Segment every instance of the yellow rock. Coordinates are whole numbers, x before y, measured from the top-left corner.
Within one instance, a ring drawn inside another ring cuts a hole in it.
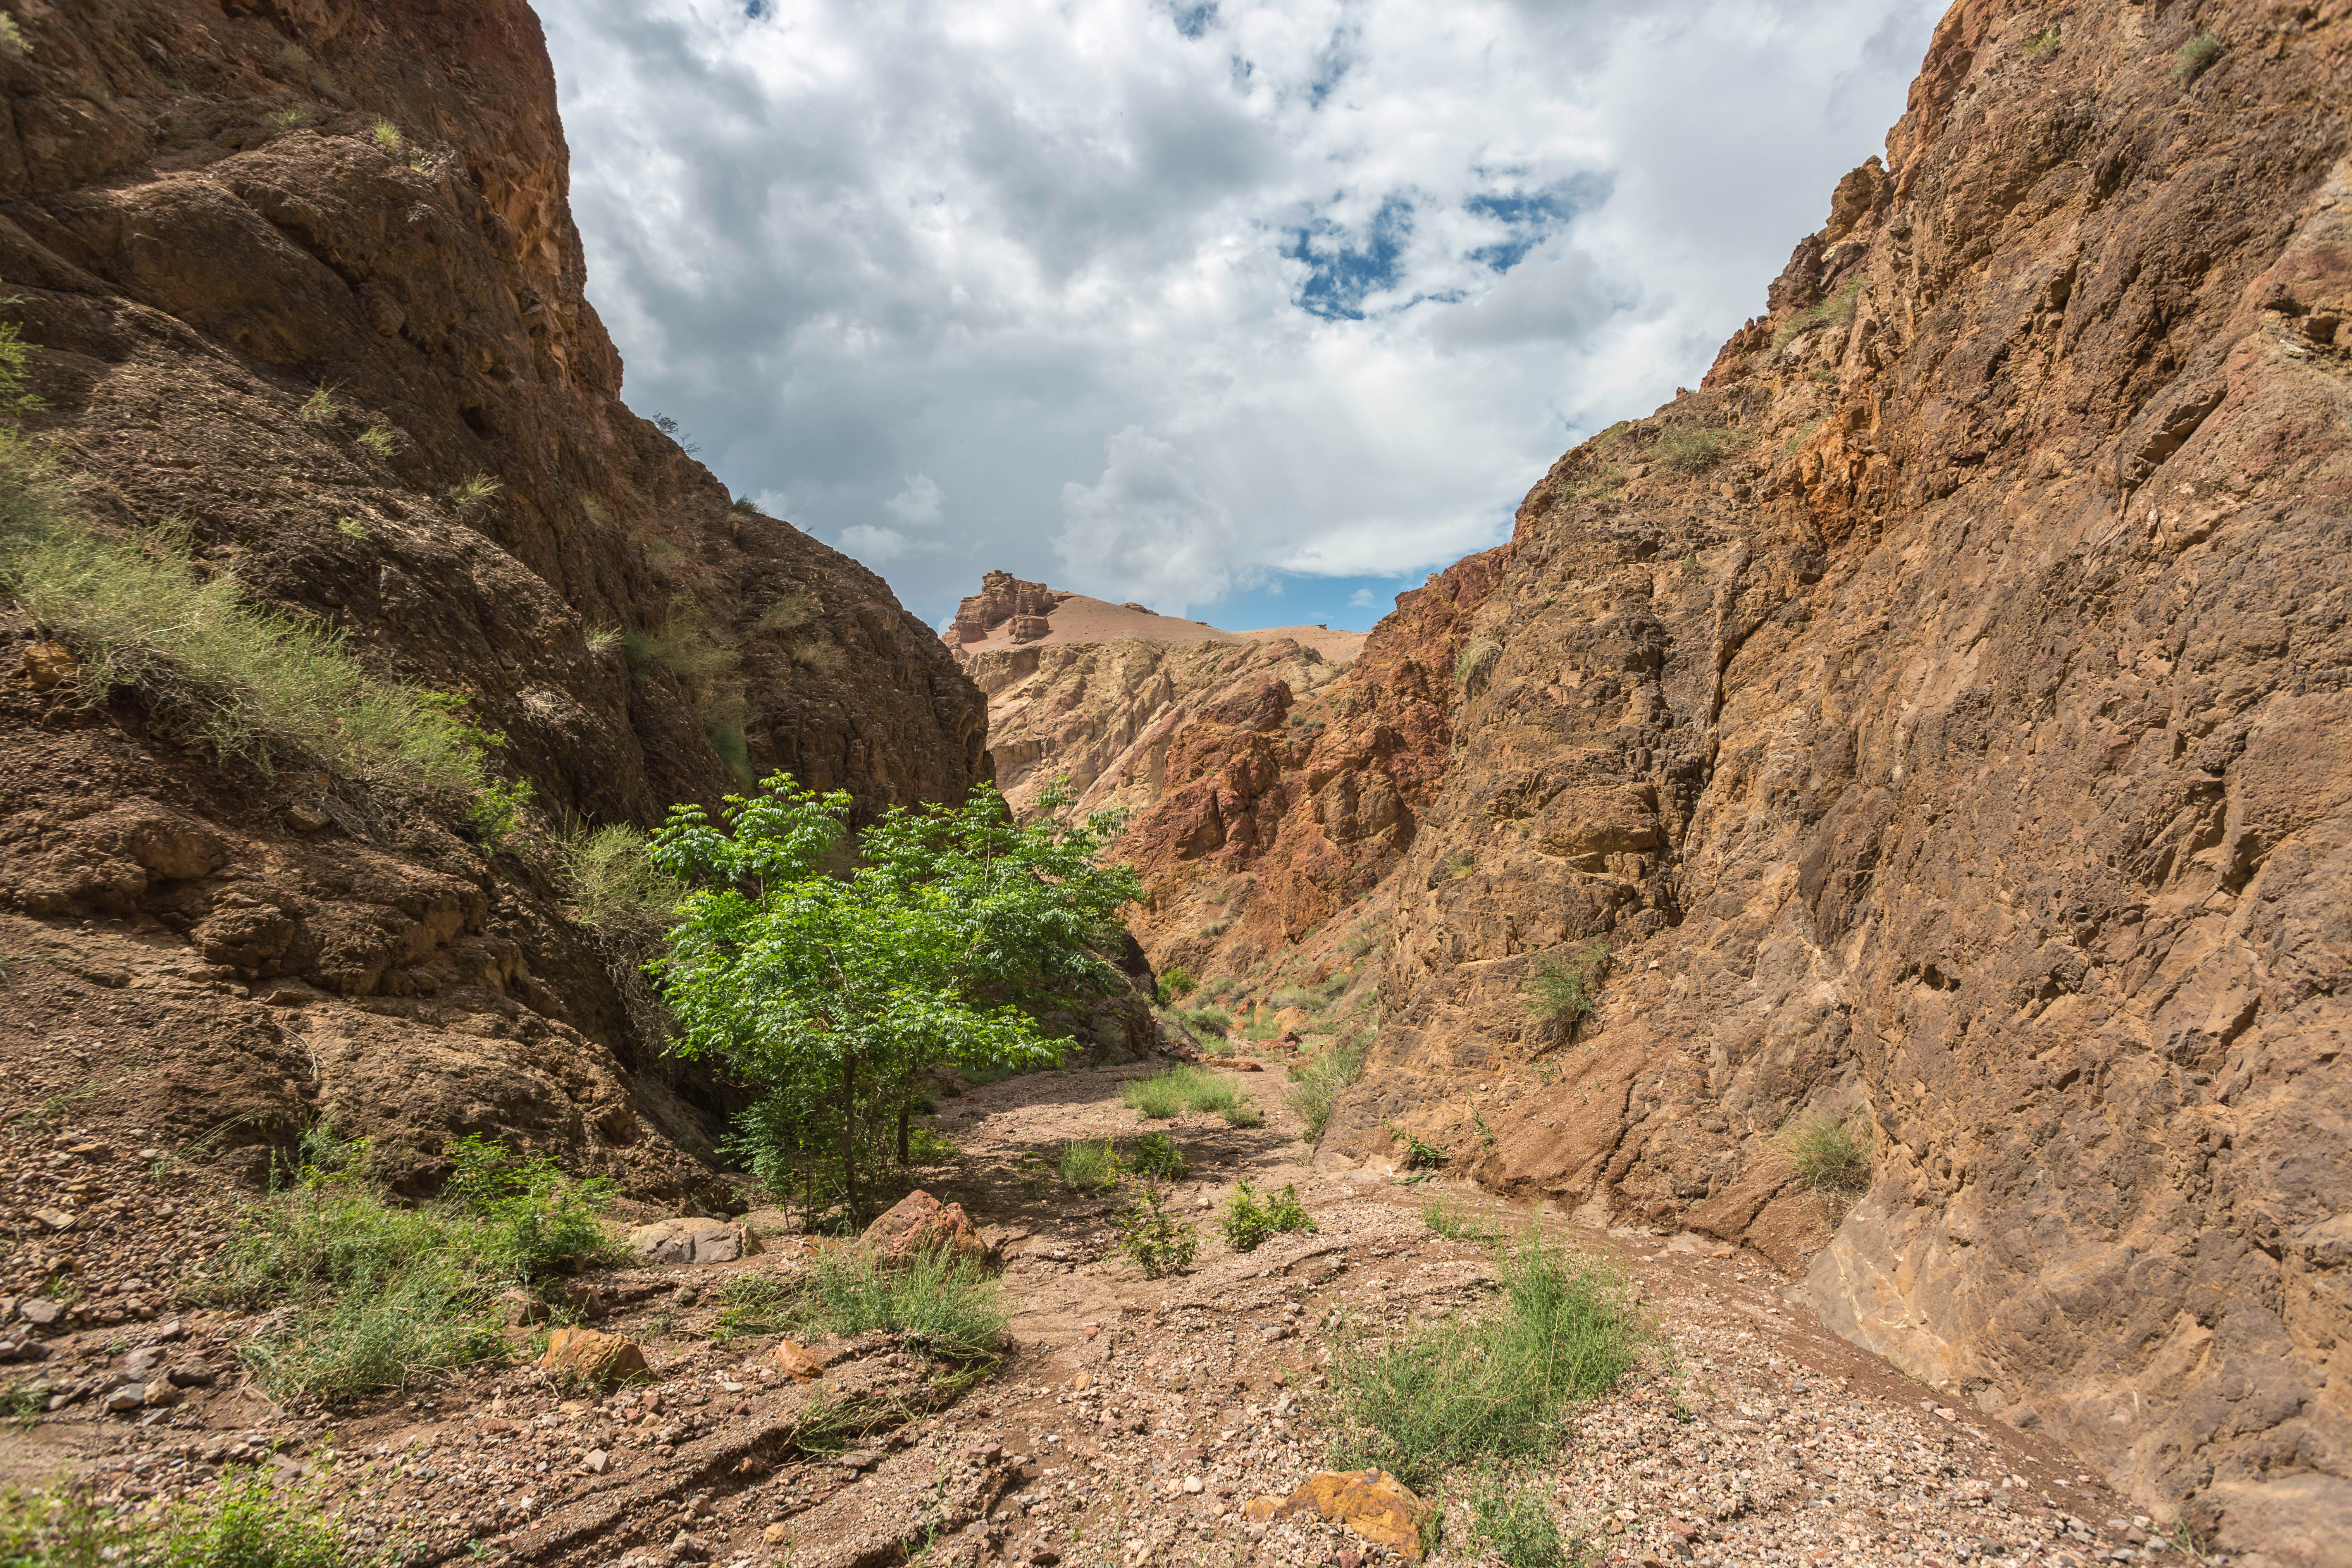
[[[1411,1562],[1422,1556],[1422,1526],[1433,1511],[1433,1507],[1388,1472],[1370,1469],[1362,1471],[1320,1472],[1309,1477],[1286,1498],[1264,1497],[1251,1500],[1243,1510],[1245,1519],[1259,1521],[1311,1513],[1338,1524],[1370,1542],[1391,1547]]]
[[[780,1342],[771,1353],[771,1363],[796,1380],[807,1381],[822,1375],[824,1364],[801,1344],[788,1339]]]
[[[650,1371],[641,1349],[625,1337],[578,1328],[558,1328],[551,1335],[540,1365],[547,1370],[569,1373],[607,1387]]]

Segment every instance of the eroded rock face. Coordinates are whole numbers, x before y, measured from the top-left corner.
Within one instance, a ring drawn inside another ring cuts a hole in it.
[[[64,441],[86,513],[104,531],[178,521],[200,573],[228,574],[267,607],[334,626],[373,670],[464,695],[467,721],[504,738],[496,761],[551,819],[652,824],[676,800],[707,802],[775,767],[857,796],[859,810],[961,795],[986,772],[984,702],[948,650],[867,571],[782,522],[742,509],[675,441],[619,402],[620,363],[586,298],[551,73],[536,19],[521,0],[467,5],[270,0],[228,5],[98,0],[17,10],[26,47],[0,53],[0,270],[29,344],[34,438]],[[703,1153],[717,1106],[706,1085],[660,1070],[622,986],[633,970],[568,920],[551,866],[484,854],[444,820],[294,758],[219,763],[192,715],[163,703],[83,704],[75,658],[7,607],[0,616],[0,896],[12,948],[56,948],[121,985],[19,977],[0,1047],[35,1061],[60,1038],[152,1053],[154,1121],[196,1136],[236,1107],[230,1145],[277,1135],[329,1108],[405,1170],[425,1171],[446,1133],[471,1130],[565,1149],[674,1195],[679,1149]],[[220,1105],[185,1101],[180,1066],[202,1060]]]

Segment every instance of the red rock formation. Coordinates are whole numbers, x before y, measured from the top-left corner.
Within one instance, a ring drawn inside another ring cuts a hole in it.
[[[961,600],[952,624],[944,639],[951,646],[985,641],[997,627],[1011,623],[1011,638],[1016,642],[1032,641],[1045,635],[1050,628],[1045,619],[1065,597],[1043,584],[1020,580],[1004,572],[992,571],[984,574],[982,593]]]

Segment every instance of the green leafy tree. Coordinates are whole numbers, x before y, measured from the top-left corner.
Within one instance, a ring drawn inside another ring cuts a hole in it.
[[[1094,950],[1117,933],[1118,910],[1142,895],[1133,872],[1100,861],[1118,820],[1113,813],[1059,822],[1068,793],[1049,789],[1032,825],[1015,824],[992,784],[978,786],[961,805],[894,808],[851,840],[849,795],[815,793],[778,773],[754,796],[727,796],[719,826],[697,805],[677,805],[652,845],[656,865],[690,886],[655,970],[681,1028],[677,1054],[716,1061],[750,1087],[755,1099],[740,1121],[737,1145],[762,1178],[781,1186],[803,1176],[813,1207],[820,1168],[832,1164],[853,1220],[860,1214],[859,1177],[887,1162],[894,1122],[898,1163],[908,1161],[908,1121],[927,1069],[942,1065],[998,1068],[1050,1062],[1059,1052],[1033,1015],[1113,989],[1116,973]]]

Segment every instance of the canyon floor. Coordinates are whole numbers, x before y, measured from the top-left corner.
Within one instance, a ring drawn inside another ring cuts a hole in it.
[[[1227,1074],[1265,1114],[1255,1128],[1195,1114],[1147,1124],[1119,1094],[1141,1066],[1029,1074],[944,1102],[940,1126],[962,1154],[924,1173],[929,1191],[962,1204],[1002,1251],[1011,1348],[991,1377],[947,1382],[888,1335],[811,1346],[827,1371],[805,1383],[777,1371],[772,1337],[715,1338],[723,1288],[741,1274],[789,1269],[812,1244],[754,1214],[766,1250],[727,1264],[614,1270],[594,1279],[610,1310],[596,1326],[641,1344],[653,1377],[604,1397],[553,1384],[530,1363],[521,1329],[514,1362],[356,1408],[286,1410],[244,1383],[235,1350],[257,1320],[185,1307],[180,1288],[231,1223],[232,1202],[88,1100],[48,1100],[13,1113],[0,1144],[11,1227],[63,1205],[85,1219],[42,1245],[78,1262],[84,1326],[38,1340],[40,1360],[6,1369],[16,1419],[0,1430],[0,1482],[26,1487],[79,1473],[110,1509],[180,1494],[243,1462],[340,1511],[352,1543],[398,1562],[718,1563],[822,1568],[894,1563],[1356,1564],[1389,1555],[1330,1524],[1245,1520],[1249,1499],[1286,1493],[1324,1465],[1330,1355],[1339,1335],[1395,1336],[1419,1321],[1483,1310],[1496,1284],[1492,1246],[1443,1236],[1427,1222],[1549,1240],[1622,1272],[1653,1335],[1637,1371],[1579,1414],[1572,1436],[1532,1478],[1556,1502],[1570,1561],[1596,1563],[2057,1563],[2186,1560],[2065,1453],[1938,1398],[1780,1300],[1788,1281],[1759,1259],[1682,1236],[1587,1227],[1565,1214],[1510,1208],[1457,1183],[1309,1163],[1276,1070]],[[1192,1163],[1171,1193],[1202,1241],[1189,1271],[1148,1279],[1114,1248],[1113,1198],[1077,1196],[1040,1174],[1069,1140],[1132,1137],[1165,1130]],[[1215,1217],[1237,1181],[1268,1193],[1293,1183],[1318,1228],[1235,1253],[1217,1235]],[[1448,1481],[1438,1564],[1481,1561],[1466,1474]],[[61,1407],[44,1413],[23,1393],[37,1379]]]

